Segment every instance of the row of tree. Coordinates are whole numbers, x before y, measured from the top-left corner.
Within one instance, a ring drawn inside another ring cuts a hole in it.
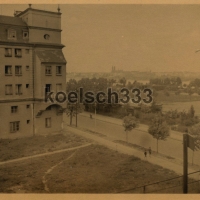
[[[150,84],[159,85],[169,85],[180,86],[182,85],[182,81],[180,77],[172,77],[168,78],[170,77],[161,78],[163,77],[159,78],[150,79]]]
[[[161,114],[158,114],[152,119],[148,129],[148,133],[154,138],[157,140],[157,154],[158,152],[158,141],[161,140],[166,140],[170,135],[170,128],[165,119]],[[133,129],[139,126],[139,122],[138,119],[130,114],[128,116],[124,117],[123,121],[123,125],[125,129],[126,135],[126,140],[128,143],[128,132],[129,132]],[[199,150],[200,148],[200,124],[196,124],[188,129],[189,134],[192,135],[195,141],[195,150]]]

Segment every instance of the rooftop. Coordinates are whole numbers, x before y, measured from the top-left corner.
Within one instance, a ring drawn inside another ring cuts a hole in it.
[[[27,26],[25,22],[24,23],[22,19],[18,17],[6,16],[0,15],[0,24],[7,24],[12,25],[23,26]]]
[[[17,15],[16,13],[16,16],[20,16],[29,11],[29,10],[33,11],[46,13],[58,15],[62,15],[61,14],[60,12],[46,11],[47,10],[34,9],[29,7],[28,9],[27,7],[27,9],[23,11],[18,13]]]
[[[66,61],[64,56],[62,52],[62,50],[37,50],[36,53],[42,63],[61,63],[66,64]]]

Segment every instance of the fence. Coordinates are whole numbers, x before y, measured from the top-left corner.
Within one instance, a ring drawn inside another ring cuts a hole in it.
[[[183,188],[182,190],[183,184],[183,176],[179,176],[172,178],[156,182],[133,188],[132,188],[118,192],[119,193],[183,193]],[[196,171],[188,174],[188,193],[200,193],[200,171]]]

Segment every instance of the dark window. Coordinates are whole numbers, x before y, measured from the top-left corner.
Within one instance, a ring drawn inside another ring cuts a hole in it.
[[[47,128],[51,127],[51,118],[45,118],[45,127]]]
[[[22,75],[22,66],[15,66],[15,75]]]
[[[29,70],[29,66],[26,66],[26,70]]]
[[[5,85],[5,94],[8,95],[12,95],[13,94],[12,89],[12,85]]]
[[[5,75],[12,75],[12,66],[8,65],[6,65],[5,68]]]
[[[15,57],[22,57],[22,50],[20,49],[15,49]]]
[[[62,75],[62,66],[56,66],[56,75]]]
[[[29,88],[29,84],[26,84],[26,88]]]
[[[51,84],[46,84],[45,87],[45,94],[49,94],[47,93],[51,92]]]
[[[21,95],[22,93],[22,84],[16,84],[16,88],[15,92],[16,90],[16,95]]]
[[[18,110],[18,106],[11,106],[11,113],[16,113]]]
[[[12,49],[10,48],[5,48],[5,57],[12,57]]]
[[[16,122],[10,122],[10,132],[14,132],[18,131],[20,126],[20,122],[18,121],[14,121]]]
[[[15,41],[16,37],[16,31],[12,29],[8,30],[8,39],[14,39]]]
[[[31,123],[30,122],[30,120],[27,120],[27,124]]]
[[[26,108],[30,108],[30,105],[26,105]]]
[[[47,75],[51,75],[52,74],[52,70],[51,66],[45,66],[45,74]]]
[[[28,35],[29,35],[27,31],[24,31],[23,34],[23,39],[28,39]]]

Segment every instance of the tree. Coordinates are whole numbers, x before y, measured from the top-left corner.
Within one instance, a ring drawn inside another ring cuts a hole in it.
[[[70,127],[72,124],[72,118],[76,116],[77,118],[78,113],[81,113],[83,108],[82,108],[81,104],[75,103],[77,104],[72,104],[68,103],[67,106],[66,113],[70,118]]]
[[[195,114],[194,106],[192,104],[191,106],[188,113],[191,118],[193,118]]]
[[[195,139],[195,150],[199,150],[200,148],[200,124],[197,124],[195,125],[190,128],[189,129],[189,134],[191,134]]]
[[[128,132],[137,127],[138,127],[139,123],[139,121],[133,116],[132,115],[132,114],[127,115],[129,116],[124,117],[123,121],[123,125],[125,129],[126,135],[126,142],[128,142]]]
[[[149,127],[148,132],[150,134],[157,140],[157,154],[158,152],[158,141],[161,140],[166,140],[166,139],[169,135],[169,127],[166,122],[161,115],[157,115],[152,121]]]
[[[197,124],[195,125],[188,129],[190,130],[188,131],[191,136],[192,134],[192,136],[194,139],[194,147],[192,159],[192,163],[193,165],[194,151],[195,150],[199,150],[200,148],[200,124]]]

